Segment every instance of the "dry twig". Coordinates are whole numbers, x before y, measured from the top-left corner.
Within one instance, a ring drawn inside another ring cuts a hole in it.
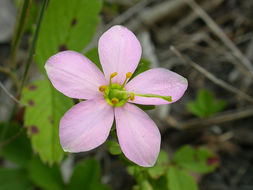
[[[171,46],[170,50],[174,53],[186,63],[188,64],[204,75],[206,77],[219,86],[227,90],[236,94],[242,98],[252,103],[253,103],[253,97],[250,96],[239,89],[238,89],[231,85],[220,79],[219,79],[211,73],[196,63],[190,60],[181,54],[175,47]]]
[[[198,15],[207,25],[219,38],[225,45],[228,49],[230,49],[233,55],[247,68],[251,75],[252,77],[253,75],[253,67],[251,63],[248,58],[243,55],[242,53],[237,47],[226,35],[223,31],[208,14],[193,0],[184,0]]]
[[[175,120],[168,117],[167,120],[167,122],[171,125],[180,129],[186,129],[199,128],[199,127],[212,125],[219,124],[230,121],[232,121],[245,118],[252,116],[253,116],[253,107],[247,107],[249,108],[245,108],[234,110],[228,111],[219,113],[218,115],[211,116],[207,118],[203,119],[199,119],[199,118],[186,121],[182,122],[176,122]]]
[[[3,82],[0,82],[0,86],[7,95],[16,103],[22,106],[27,106],[21,102],[12,95],[5,87],[2,83]]]

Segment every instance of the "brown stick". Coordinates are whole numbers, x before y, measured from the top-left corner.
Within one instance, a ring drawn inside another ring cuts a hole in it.
[[[252,116],[253,116],[253,107],[249,107],[247,108],[243,108],[241,109],[228,111],[219,113],[218,115],[211,116],[207,118],[203,119],[199,119],[199,118],[177,123],[178,122],[174,122],[172,123],[170,118],[167,118],[167,122],[171,125],[172,124],[176,127],[180,129],[188,129],[199,128],[199,127],[212,125],[219,124],[230,121],[232,121],[245,118]]]
[[[231,85],[220,79],[219,79],[211,73],[196,63],[190,60],[181,54],[175,47],[171,46],[170,50],[174,53],[186,63],[188,64],[204,75],[207,78],[219,86],[235,94],[236,94],[242,98],[252,103],[253,103],[253,97],[250,96],[239,89],[238,89]]]
[[[227,48],[231,50],[232,54],[246,67],[251,75],[252,77],[253,75],[253,68],[252,64],[247,57],[245,57],[239,49],[226,35],[223,31],[208,14],[193,0],[185,0],[185,1],[198,15],[207,25],[219,38],[224,44]]]

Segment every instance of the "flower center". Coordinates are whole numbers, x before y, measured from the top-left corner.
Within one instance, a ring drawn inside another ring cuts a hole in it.
[[[109,105],[116,107],[123,106],[127,101],[130,97],[130,100],[133,100],[134,98],[132,94],[132,96],[127,94],[125,89],[124,87],[127,81],[131,76],[132,75],[131,72],[129,72],[126,74],[126,78],[123,84],[121,85],[116,83],[112,84],[111,79],[117,75],[116,71],[115,73],[110,74],[110,82],[108,86],[103,85],[99,87],[99,90],[102,92],[104,92],[104,96]]]
[[[153,94],[141,94],[133,92],[130,92],[126,91],[124,87],[129,78],[133,75],[132,74],[131,72],[126,73],[126,77],[125,80],[122,85],[121,85],[117,83],[112,83],[111,79],[115,77],[117,74],[117,72],[115,72],[110,75],[110,81],[108,86],[104,85],[103,85],[99,87],[99,91],[104,93],[104,97],[110,106],[116,107],[123,106],[127,101],[129,99],[134,102],[135,96],[147,97],[154,98],[160,98],[169,102],[172,102],[172,100],[171,96],[164,96]]]

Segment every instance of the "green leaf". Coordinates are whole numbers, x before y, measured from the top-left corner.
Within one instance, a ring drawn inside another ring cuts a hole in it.
[[[169,161],[168,156],[166,152],[161,150],[158,157],[157,162],[154,167],[148,168],[147,170],[151,178],[156,179],[157,179],[165,173],[167,172],[168,168]]]
[[[29,178],[37,185],[42,188],[46,190],[61,190],[65,188],[64,185],[61,174],[60,167],[55,164],[51,166],[44,164],[41,161],[38,157],[34,158],[30,161],[30,162],[28,170],[29,174]]]
[[[35,60],[40,69],[45,73],[44,66],[47,59],[54,54],[62,50],[67,50],[65,49],[74,50],[80,52],[91,40],[96,30],[97,24],[99,20],[98,14],[99,14],[102,4],[101,0],[73,0],[75,1],[63,0],[60,1],[56,0],[50,0],[49,4],[45,13],[42,23],[40,32],[37,43],[35,54]]]
[[[187,106],[189,111],[190,111],[197,116],[201,118],[207,117],[214,114],[219,112],[225,108],[226,104],[226,102],[224,101],[218,100],[220,101],[215,101],[213,94],[209,91],[204,89],[201,89],[198,93],[197,98],[196,100],[188,103]]]
[[[141,58],[141,59],[136,70],[135,71],[130,80],[134,78],[134,77],[143,72],[150,69],[150,64],[149,60],[145,59],[146,58]]]
[[[6,136],[3,142],[8,142],[4,147],[3,145],[1,152],[1,156],[11,162],[17,164],[21,166],[26,166],[30,159],[32,154],[32,151],[30,143],[28,138],[27,137],[24,127],[17,124],[11,123],[8,127]],[[0,123],[0,134],[1,134],[3,129],[4,123]]]
[[[152,185],[153,189],[156,190],[168,190],[167,185],[167,175],[163,175],[157,179],[151,179],[149,180],[151,185]]]
[[[60,145],[59,138],[59,131],[58,133],[59,125],[59,121],[63,115],[73,104],[72,100],[66,97],[59,92],[52,88],[48,80],[40,80],[34,82],[24,89],[22,95],[23,95],[21,101],[25,104],[30,105],[26,107],[24,119],[24,124],[28,130],[28,135],[30,136],[33,149],[38,152],[42,160],[50,163],[62,161],[61,160],[63,156],[63,151]]]
[[[168,187],[171,190],[196,190],[198,189],[197,185],[195,181],[186,171],[182,170],[181,171],[178,167],[172,166],[171,166],[167,175]]]
[[[135,105],[143,110],[152,110],[156,108],[156,106],[154,105],[145,105],[137,104],[133,104]]]
[[[67,190],[92,190],[96,189],[103,190],[109,190],[110,188],[100,182],[100,166],[98,162],[94,159],[87,159],[83,161],[78,163],[75,167],[69,184]]]
[[[0,168],[0,190],[27,190],[32,188],[32,184],[27,177],[26,172],[25,170],[17,169],[4,168]]]
[[[107,140],[106,143],[107,146],[109,151],[112,155],[118,155],[122,153],[120,146],[117,142],[109,140]]]
[[[153,188],[149,182],[148,180],[142,180],[138,186],[139,186],[139,190],[153,190]]]
[[[200,105],[194,102],[189,102],[187,105],[188,110],[195,115],[201,118],[205,117],[205,112],[198,106]]]
[[[193,149],[192,147],[188,146],[184,146],[178,150],[175,154],[173,158],[173,161],[178,165],[192,171],[202,173],[207,173],[212,171],[216,168],[218,164],[217,159],[215,163],[210,164],[209,161],[211,159],[217,158],[213,153],[206,149],[201,148],[197,149]]]

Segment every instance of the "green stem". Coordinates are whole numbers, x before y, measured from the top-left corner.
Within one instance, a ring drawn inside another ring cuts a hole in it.
[[[24,73],[22,79],[18,95],[20,95],[22,91],[24,84],[26,80],[29,69],[32,62],[33,56],[35,50],[36,44],[38,37],[39,32],[44,14],[45,11],[48,3],[48,0],[43,0],[42,6],[38,20],[35,31],[32,41],[32,43],[29,52],[28,58],[26,64]]]
[[[19,82],[16,76],[10,69],[0,66],[0,72],[4,73],[10,77],[16,89],[18,89],[19,85]]]
[[[16,54],[20,44],[21,39],[23,35],[25,27],[25,25],[29,16],[30,11],[33,0],[23,0],[22,3],[21,8],[18,15],[15,27],[14,33],[14,37],[12,41],[11,55],[10,62],[11,69],[14,69],[16,65]]]
[[[35,33],[32,40],[31,49],[30,47],[28,58],[26,64],[25,70],[22,78],[21,85],[18,92],[18,96],[16,97],[20,98],[21,93],[27,76],[30,66],[31,65],[34,52],[40,28],[43,16],[47,6],[48,2],[48,0],[43,0],[43,2],[42,6],[38,20],[36,27]],[[8,129],[8,126],[10,126],[10,124],[15,114],[17,108],[17,104],[15,104],[11,111],[10,115],[8,120],[3,128],[2,134],[0,136],[0,143],[4,139]]]

